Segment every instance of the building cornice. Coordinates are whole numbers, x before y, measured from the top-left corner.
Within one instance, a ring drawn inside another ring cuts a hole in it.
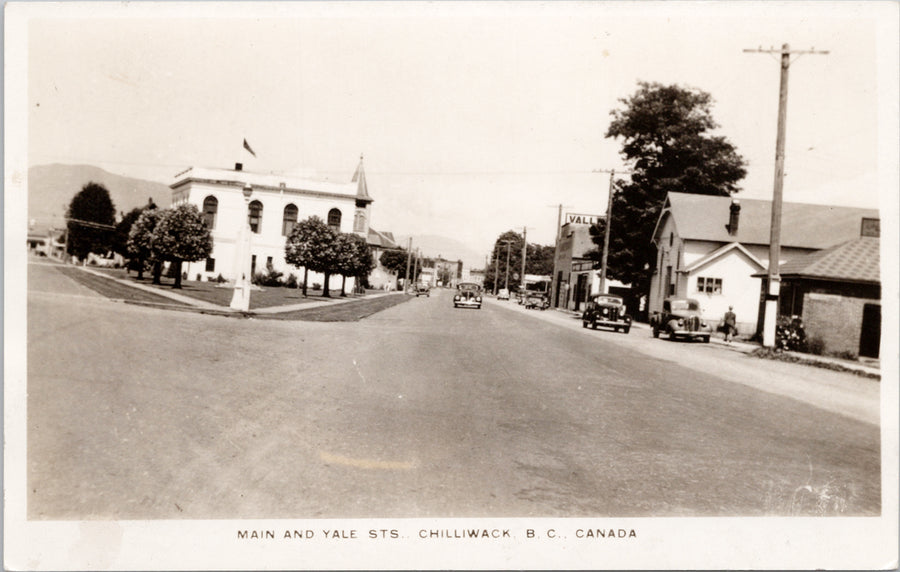
[[[375,200],[371,198],[360,198],[355,195],[312,190],[259,184],[252,184],[253,189],[266,191],[283,192],[286,194],[293,194],[322,197],[325,198],[336,198],[370,203]],[[217,179],[198,177],[189,177],[172,184],[170,187],[173,191],[192,183],[206,184],[230,187],[234,187],[239,190],[245,186],[245,181],[226,179]]]

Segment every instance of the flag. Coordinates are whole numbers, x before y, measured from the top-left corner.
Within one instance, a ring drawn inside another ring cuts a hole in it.
[[[243,141],[243,146],[249,153],[255,157],[256,157],[256,154],[251,147],[245,138]]]

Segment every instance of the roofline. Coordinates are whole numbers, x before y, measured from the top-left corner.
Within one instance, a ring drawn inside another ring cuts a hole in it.
[[[270,185],[252,184],[253,189],[276,191],[282,191],[294,194],[304,194],[323,197],[347,199],[351,199],[357,201],[374,202],[374,199],[368,198],[361,198],[354,195],[302,189],[298,189],[290,187],[283,187]],[[193,182],[200,183],[232,187],[243,189],[245,185],[244,181],[221,179],[213,179],[197,177],[188,177],[170,185],[170,188],[174,191],[181,187]]]
[[[747,250],[742,243],[735,241],[717,249],[684,268],[681,272],[692,272],[709,263],[723,256],[732,250],[737,249],[748,257],[753,262],[761,268],[766,268],[767,266],[755,256]]]
[[[809,274],[790,273],[792,274],[783,274],[779,276],[782,282],[786,279],[798,279],[815,280],[829,282],[851,283],[856,284],[881,286],[880,280],[876,281],[861,279],[827,276],[820,276]],[[767,273],[757,273],[750,276],[756,278],[762,278],[767,277]]]
[[[667,213],[671,213],[671,203],[669,197],[669,193],[667,193],[652,233],[651,236],[651,244],[658,244],[657,239],[657,231],[659,230],[661,222],[663,218]]]

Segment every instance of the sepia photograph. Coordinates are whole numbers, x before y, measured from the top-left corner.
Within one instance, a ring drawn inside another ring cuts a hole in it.
[[[898,308],[900,304],[900,2],[218,2],[34,3],[4,3],[4,568],[12,570],[505,569],[896,569],[898,565]]]

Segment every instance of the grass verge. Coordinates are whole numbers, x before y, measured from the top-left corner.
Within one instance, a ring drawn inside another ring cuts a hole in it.
[[[371,298],[354,300],[332,306],[325,306],[275,314],[257,314],[252,317],[257,319],[315,321],[326,322],[338,322],[357,321],[376,313],[408,301],[410,297],[403,294],[394,294]]]
[[[880,380],[880,375],[841,365],[836,363],[804,358],[795,355],[782,352],[777,352],[770,348],[759,348],[748,354],[754,357],[773,360],[812,366],[835,371],[851,373],[866,378]]]

